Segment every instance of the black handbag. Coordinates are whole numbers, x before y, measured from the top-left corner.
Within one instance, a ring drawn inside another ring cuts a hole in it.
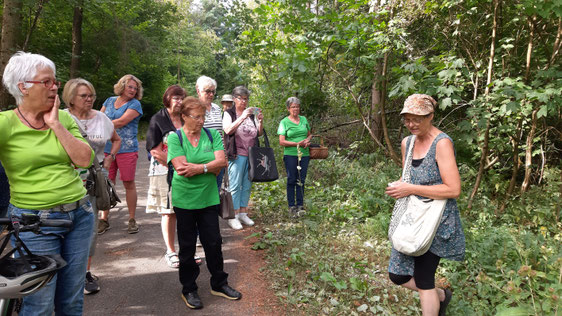
[[[264,128],[265,147],[260,147],[259,140],[257,136],[255,146],[249,147],[248,159],[249,167],[248,175],[251,182],[269,182],[277,180],[279,176],[276,164],[273,150],[270,146],[267,135]]]

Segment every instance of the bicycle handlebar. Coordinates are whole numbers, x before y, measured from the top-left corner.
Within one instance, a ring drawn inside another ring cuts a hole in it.
[[[71,220],[61,219],[40,219],[39,222],[39,226],[44,227],[61,227],[70,228],[73,226],[73,222]],[[11,219],[9,218],[0,218],[0,225],[11,225],[12,223]],[[23,226],[27,226],[22,223],[21,225]]]

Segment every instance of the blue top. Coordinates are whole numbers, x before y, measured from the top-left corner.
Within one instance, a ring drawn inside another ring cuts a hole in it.
[[[121,146],[118,153],[138,152],[138,141],[137,137],[138,129],[138,124],[143,113],[140,101],[136,99],[132,99],[117,109],[114,106],[117,96],[115,96],[107,99],[103,104],[105,108],[105,113],[110,120],[114,120],[120,118],[129,109],[137,111],[139,115],[123,127],[115,129],[118,135],[119,135],[122,141]],[[107,141],[104,151],[106,153],[110,153],[111,147],[111,141]]]
[[[434,254],[442,258],[459,261],[463,260],[465,252],[465,238],[461,223],[458,207],[455,199],[450,198],[447,201],[439,226],[429,251]],[[436,159],[436,146],[439,141],[443,139],[448,139],[453,143],[452,139],[446,133],[440,133],[434,140],[428,152],[419,165],[417,166],[412,165],[410,176],[411,176],[410,183],[418,185],[437,185],[443,183]],[[413,257],[405,255],[392,248],[389,264],[389,272],[400,275],[413,275],[413,270],[414,266]],[[409,148],[411,137],[407,140],[406,148]]]

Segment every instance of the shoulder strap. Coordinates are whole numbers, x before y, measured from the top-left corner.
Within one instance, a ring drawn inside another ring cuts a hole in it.
[[[177,129],[176,132],[177,136],[178,134],[179,143],[180,141],[180,146],[184,147],[183,146],[183,140],[182,136],[181,129]]]
[[[417,136],[413,135],[409,137],[409,145],[407,149],[406,156],[406,161],[403,170],[402,177],[402,181],[408,183],[410,182],[410,177],[413,155],[413,149],[416,137]]]
[[[213,138],[211,133],[210,130],[204,127],[203,128],[207,135],[211,143],[213,143]]]

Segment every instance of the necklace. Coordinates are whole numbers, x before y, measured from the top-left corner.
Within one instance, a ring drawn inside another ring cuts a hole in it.
[[[44,121],[42,126],[38,128],[32,125],[23,115],[20,110],[18,106],[16,109],[20,115],[28,125],[32,128],[36,130],[40,130],[44,128],[46,124],[46,122]]]

